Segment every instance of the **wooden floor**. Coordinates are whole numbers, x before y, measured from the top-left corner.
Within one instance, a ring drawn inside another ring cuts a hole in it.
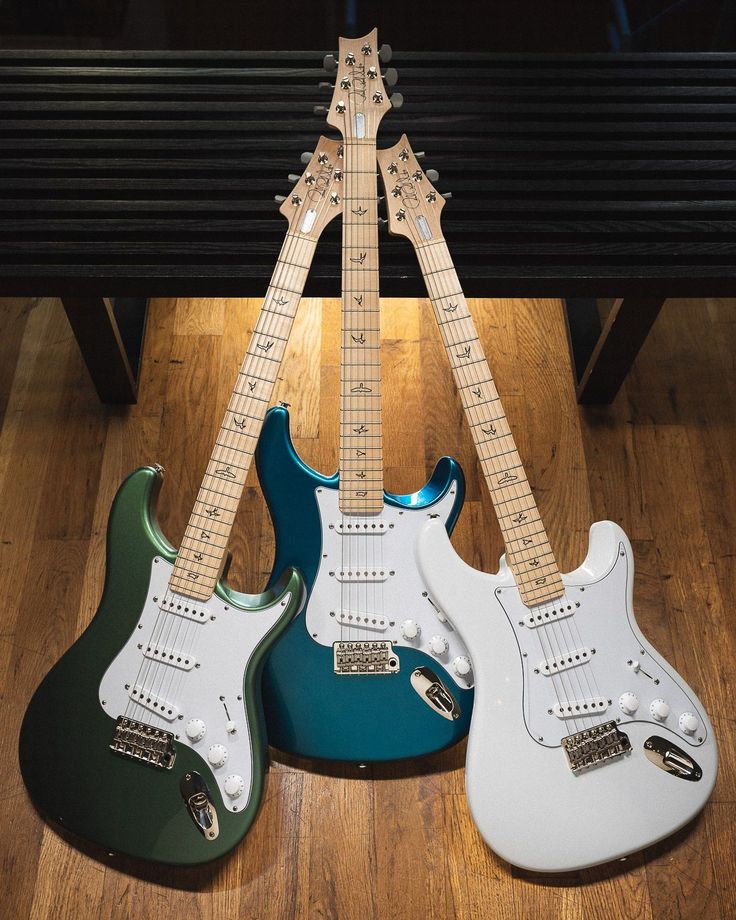
[[[126,410],[99,405],[60,306],[53,300],[0,302],[0,687],[4,718],[0,741],[2,914],[14,918],[340,918],[662,918],[730,919],[736,916],[736,722],[736,585],[734,576],[736,509],[736,310],[730,301],[669,302],[613,407],[582,410],[575,405],[562,309],[558,301],[476,301],[478,325],[563,571],[579,564],[591,521],[607,517],[619,522],[631,537],[637,561],[636,606],[642,629],[700,695],[714,722],[723,759],[715,793],[701,816],[672,839],[625,862],[564,877],[539,877],[509,868],[485,846],[471,822],[463,792],[463,746],[415,765],[304,771],[301,764],[275,759],[261,813],[245,843],[223,864],[188,872],[131,866],[119,858],[80,853],[43,824],[29,803],[17,767],[17,728],[37,682],[90,620],[102,587],[106,518],[118,483],[135,466],[156,461],[168,470],[159,508],[164,532],[178,543],[259,304],[257,300],[155,301],[151,310],[138,405]],[[465,467],[469,494],[453,539],[471,564],[494,572],[502,546],[428,305],[421,301],[386,301],[383,324],[387,489],[416,491],[441,453],[454,453]],[[276,398],[292,403],[292,428],[301,457],[318,469],[332,473],[337,463],[338,302],[310,300],[302,305]],[[252,471],[233,540],[235,585],[255,592],[268,576],[274,546],[271,527]]]

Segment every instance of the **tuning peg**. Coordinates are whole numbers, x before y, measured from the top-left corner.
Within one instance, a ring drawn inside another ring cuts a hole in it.
[[[334,90],[335,85],[327,81],[321,81],[318,85],[318,90]]]
[[[450,199],[453,197],[451,192],[442,192],[442,197],[446,200]]]
[[[300,160],[302,164],[307,165],[309,164],[313,156],[313,152],[306,151],[301,154]]]
[[[425,152],[423,151],[419,151],[414,153],[415,158],[418,160],[422,160],[425,156]]]
[[[391,104],[394,109],[398,109],[402,107],[404,100],[402,93],[394,93],[390,98]]]
[[[392,87],[397,84],[398,78],[398,71],[394,68],[388,68],[383,76],[383,80],[386,86]]]
[[[439,180],[439,172],[435,169],[428,169],[424,171],[427,178],[430,182],[435,183]]]
[[[314,115],[319,115],[326,116],[328,112],[327,106],[317,105],[319,106],[314,106],[313,111]]]
[[[337,61],[335,55],[331,54],[326,54],[323,60],[323,64],[324,68],[327,72],[333,72],[337,70]]]
[[[280,204],[284,202],[286,200],[286,196],[280,195],[275,195],[274,198],[275,202]]]
[[[291,173],[293,174],[289,174],[287,178],[290,183],[294,184],[299,181],[300,177],[299,175],[295,174]]]
[[[392,49],[390,45],[384,43],[380,48],[378,52],[379,58],[383,64],[387,64],[391,61],[392,57]]]

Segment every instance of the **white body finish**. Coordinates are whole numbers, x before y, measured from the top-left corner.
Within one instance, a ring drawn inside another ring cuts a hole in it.
[[[430,655],[458,687],[465,689],[473,687],[473,673],[457,674],[453,666],[454,659],[470,657],[462,639],[440,611],[419,572],[411,550],[424,523],[432,516],[443,530],[454,505],[457,485],[454,481],[445,495],[431,506],[413,509],[385,504],[379,516],[343,515],[338,508],[338,490],[318,488],[315,496],[319,509],[322,533],[322,557],[306,611],[307,630],[315,641],[325,646],[341,641],[391,641],[394,645],[414,648]],[[402,633],[402,624],[411,621],[419,627],[415,638],[409,638]],[[435,636],[446,639],[447,648],[438,654],[432,651],[432,640]],[[347,525],[359,532],[356,537]]]
[[[208,765],[216,779],[226,808],[231,811],[242,811],[250,800],[253,778],[253,753],[243,694],[244,676],[253,653],[282,616],[291,595],[286,595],[273,606],[256,611],[243,611],[217,596],[204,603],[172,593],[167,586],[174,565],[160,557],[154,557],[146,602],[136,628],[104,675],[99,688],[100,705],[113,720],[122,715],[174,734],[177,743],[186,745],[198,752]],[[197,662],[190,670],[144,657],[149,646],[176,649],[183,659]],[[130,698],[136,687],[145,688],[144,706]],[[166,701],[167,707],[161,715],[152,708],[153,700]],[[227,792],[241,789],[235,797]]]
[[[589,553],[580,568],[562,578],[574,612],[550,627],[534,629],[518,625],[531,611],[522,604],[504,556],[496,576],[473,570],[454,551],[443,527],[429,520],[423,527],[416,546],[418,565],[430,591],[466,642],[473,659],[476,687],[466,760],[466,787],[470,809],[481,835],[498,854],[514,865],[540,872],[572,871],[625,856],[657,841],[681,827],[703,807],[716,781],[717,749],[710,722],[695,694],[644,638],[633,617],[633,563],[631,547],[625,534],[614,522],[598,522],[591,527]],[[578,648],[596,649],[587,663],[569,669],[568,677],[588,668],[608,706],[606,712],[563,720],[547,712],[555,698],[552,677],[532,673],[547,658],[541,637],[544,628],[547,636],[571,636]],[[616,718],[632,744],[630,753],[574,775],[559,744],[561,736]],[[687,752],[703,770],[702,780],[688,781],[666,772],[645,758],[642,744],[653,734],[665,738]],[[649,706],[660,698],[670,703],[670,714],[658,722]],[[635,714],[627,714],[621,706],[620,697],[631,692],[640,700]],[[684,732],[679,719],[686,712],[694,713],[699,726],[694,734]]]

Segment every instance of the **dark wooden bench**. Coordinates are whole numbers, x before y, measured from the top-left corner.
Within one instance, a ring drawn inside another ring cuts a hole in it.
[[[699,54],[546,56],[394,52],[404,107],[383,119],[378,146],[390,145],[403,130],[440,175],[439,189],[453,192],[442,221],[467,294],[475,296],[614,297],[617,303],[602,331],[590,330],[591,308],[571,299],[571,330],[582,402],[611,400],[665,298],[725,295],[734,293],[736,237],[736,54]],[[0,59],[0,295],[57,295],[63,300],[103,400],[135,400],[135,371],[144,321],[143,297],[257,295],[265,290],[285,227],[272,198],[288,191],[287,173],[301,171],[300,156],[327,127],[312,107],[330,100],[319,52],[134,52],[2,51]],[[386,235],[381,254],[382,294],[419,296],[424,290],[411,247]],[[305,293],[336,296],[340,289],[339,226],[325,234]]]

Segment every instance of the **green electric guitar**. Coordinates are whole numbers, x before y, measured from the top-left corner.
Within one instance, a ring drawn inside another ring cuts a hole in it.
[[[139,858],[179,865],[199,864],[222,856],[241,840],[254,820],[263,790],[267,752],[260,697],[260,673],[266,653],[303,604],[304,588],[300,573],[288,568],[263,595],[238,594],[225,583],[228,541],[255,448],[318,239],[327,223],[341,211],[337,142],[321,139],[307,169],[281,207],[290,225],[178,553],[167,541],[156,524],[155,507],[163,470],[149,466],[133,472],[120,487],[109,518],[105,588],[97,613],[84,633],[45,677],[30,702],[20,733],[20,770],[37,808],[54,823],[107,849]]]

